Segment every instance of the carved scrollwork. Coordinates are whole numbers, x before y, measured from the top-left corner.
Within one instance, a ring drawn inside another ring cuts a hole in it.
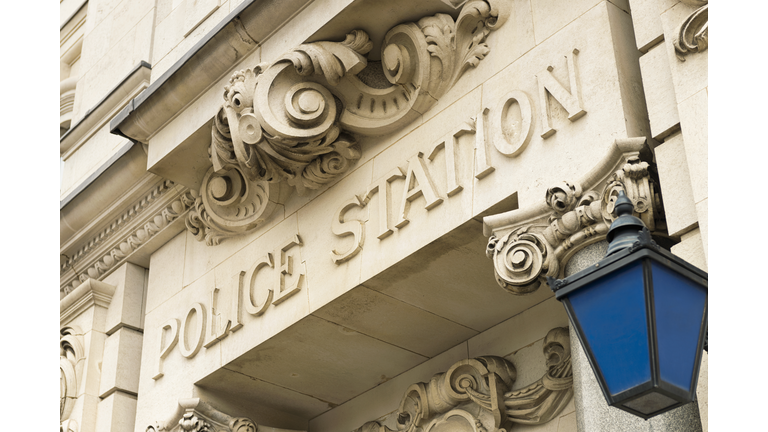
[[[81,379],[83,360],[85,356],[82,339],[82,333],[78,328],[71,326],[67,326],[60,329],[60,419],[62,424],[69,418],[77,398],[78,390],[78,384]]]
[[[194,203],[186,218],[186,226],[195,237],[209,245],[216,245],[224,238],[243,233],[263,223],[271,214],[281,201],[286,188],[283,184],[264,181],[248,181],[239,168],[233,167],[220,174],[210,169],[203,180],[200,194],[193,191]]]
[[[558,275],[559,268],[552,246],[540,234],[528,232],[528,227],[523,227],[517,230],[513,231],[499,239],[494,238],[489,241],[489,253],[494,261],[494,267],[496,271],[496,281],[505,289],[516,294],[525,294],[535,291],[540,284],[540,275]]]
[[[677,57],[681,61],[685,61],[684,56],[691,53],[702,52],[706,50],[708,46],[708,0],[683,0],[683,2],[694,6],[698,6],[680,25],[677,29],[674,41],[674,45]]]
[[[242,417],[232,417],[214,408],[198,398],[191,399],[181,399],[176,412],[168,420],[158,422],[147,427],[145,432],[254,432],[258,431],[258,425],[248,418]]]
[[[510,5],[501,0],[471,0],[465,2],[455,22],[448,14],[439,14],[396,26],[385,35],[381,55],[382,70],[368,68],[366,74],[376,76],[377,85],[369,85],[358,76],[369,65],[366,57],[373,45],[367,33],[361,30],[352,30],[342,42],[325,41],[302,44],[269,64],[265,63],[234,73],[224,91],[224,101],[214,121],[210,151],[213,172],[219,177],[236,170],[247,184],[286,183],[301,195],[328,184],[350,169],[363,155],[355,135],[381,135],[398,130],[426,112],[459,78],[467,68],[477,66],[490,50],[484,40],[490,31],[500,26],[508,18]],[[221,223],[229,209],[204,203],[195,205],[198,213],[188,219],[188,225],[196,234],[196,238],[216,245],[222,238],[255,229],[258,224],[247,221]],[[201,196],[206,196],[208,184],[204,184]]]
[[[511,391],[516,377],[515,365],[502,357],[487,356],[464,360],[456,363],[446,372],[437,374],[427,383],[415,383],[406,390],[397,413],[397,431],[422,432],[442,430],[477,432],[497,431],[510,431],[513,423],[542,424],[555,418],[569,402],[573,394],[570,358],[570,347],[567,328],[557,328],[550,331],[545,338],[543,351],[546,359],[547,371],[543,377],[534,383],[520,390]],[[355,432],[395,432],[377,422],[367,422]]]
[[[535,291],[547,277],[559,277],[565,263],[577,249],[605,237],[614,218],[613,207],[620,191],[624,191],[635,205],[635,215],[641,219],[651,231],[656,230],[661,215],[661,200],[650,171],[651,166],[639,158],[639,150],[644,147],[644,138],[617,141],[615,149],[626,148],[622,153],[610,154],[597,168],[598,173],[587,175],[588,181],[594,182],[593,178],[602,177],[603,181],[583,186],[579,183],[562,182],[549,188],[541,205],[527,212],[509,213],[485,218],[487,227],[492,229],[486,253],[493,261],[496,279],[500,286],[514,294],[526,294]],[[608,175],[599,173],[607,171]]]

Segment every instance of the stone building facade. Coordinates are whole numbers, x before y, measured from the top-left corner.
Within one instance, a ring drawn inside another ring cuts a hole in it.
[[[62,431],[335,431],[707,431],[707,355],[698,380],[698,401],[647,421],[607,406],[564,312],[543,279],[570,275],[602,258],[616,195],[624,190],[658,243],[706,271],[707,267],[707,61],[708,0],[85,0],[62,0],[61,5],[61,64],[60,342]]]

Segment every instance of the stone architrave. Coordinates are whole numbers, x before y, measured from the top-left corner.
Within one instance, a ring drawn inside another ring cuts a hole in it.
[[[538,381],[519,390],[511,390],[517,376],[516,368],[512,363],[502,357],[486,356],[459,361],[446,372],[434,375],[428,383],[415,383],[406,390],[397,412],[397,430],[409,432],[449,430],[459,432],[511,431],[514,423],[534,425],[543,424],[555,418],[569,402],[573,395],[569,331],[565,328],[555,328],[548,332],[544,341],[543,353],[546,360],[547,372]],[[395,432],[377,421],[371,421],[358,428],[355,432]]]
[[[613,205],[620,191],[624,191],[635,206],[635,215],[641,219],[652,233],[662,232],[664,227],[661,200],[652,166],[643,160],[648,155],[645,138],[617,139],[607,154],[585,178],[578,182],[563,182],[549,188],[543,201],[536,207],[524,210],[517,210],[484,218],[484,234],[490,237],[486,253],[493,261],[496,280],[505,289],[514,294],[525,294],[535,291],[545,280],[547,276],[561,278],[564,271],[564,264],[581,248],[604,239],[613,218]]]
[[[432,107],[454,84],[467,68],[476,66],[491,51],[485,41],[487,35],[506,21],[510,13],[510,3],[499,0],[469,0],[464,3],[456,20],[446,14],[438,14],[395,26],[383,38],[380,68],[368,63],[366,56],[374,46],[365,30],[352,30],[342,42],[323,41],[300,45],[270,63],[264,63],[234,73],[224,91],[224,102],[214,119],[209,153],[212,167],[204,177],[199,196],[187,218],[187,226],[197,239],[209,245],[218,244],[222,239],[252,231],[266,221],[277,206],[285,201],[294,189],[301,195],[328,184],[350,169],[363,154],[355,136],[373,136],[391,133],[410,123]]]

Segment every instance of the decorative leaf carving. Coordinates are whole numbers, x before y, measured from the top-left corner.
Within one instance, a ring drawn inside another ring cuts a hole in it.
[[[449,430],[478,432],[483,431],[510,431],[512,423],[533,424],[543,424],[555,418],[569,402],[573,394],[569,336],[567,328],[554,328],[545,336],[543,352],[546,359],[547,373],[534,383],[520,390],[510,391],[517,375],[514,365],[503,357],[487,356],[459,361],[446,372],[434,375],[428,383],[421,382],[413,384],[406,390],[397,413],[397,431],[426,432],[450,426]],[[366,423],[354,432],[395,432],[375,421]]]
[[[559,277],[564,263],[578,249],[604,237],[613,221],[613,206],[620,190],[624,191],[635,205],[635,215],[640,218],[651,231],[655,230],[662,206],[648,163],[640,160],[638,151],[634,150],[625,153],[617,163],[610,164],[617,170],[603,176],[602,186],[596,184],[583,186],[578,183],[562,182],[549,188],[546,193],[543,206],[517,218],[521,223],[495,226],[485,254],[493,260],[496,279],[500,286],[514,294],[525,294],[533,292],[549,277]],[[643,139],[628,139],[626,145],[644,145]]]
[[[236,170],[247,184],[286,183],[302,195],[329,184],[351,168],[363,155],[355,135],[380,135],[394,131],[409,123],[431,107],[456,81],[467,67],[476,66],[490,51],[484,40],[491,30],[506,20],[510,6],[499,0],[469,0],[462,8],[456,21],[446,14],[425,17],[417,22],[398,25],[388,32],[382,45],[382,73],[390,85],[371,87],[356,77],[368,64],[365,56],[373,46],[364,30],[352,30],[342,42],[325,41],[302,44],[270,63],[234,73],[224,91],[224,101],[214,120],[211,137],[210,157],[215,175],[226,176]],[[195,204],[195,214],[190,214],[187,223],[198,239],[212,245],[227,237],[256,229],[258,223],[247,222],[222,224],[222,207],[204,202]],[[203,185],[200,196],[205,197],[208,184]],[[261,211],[263,223],[271,212]]]

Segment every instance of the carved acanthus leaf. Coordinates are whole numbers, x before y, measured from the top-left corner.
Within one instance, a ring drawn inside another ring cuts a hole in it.
[[[521,390],[510,391],[516,378],[516,370],[513,364],[501,357],[487,356],[457,362],[447,372],[435,374],[428,383],[415,383],[407,389],[397,412],[397,431],[426,432],[452,426],[450,430],[479,432],[488,431],[510,431],[513,423],[542,424],[551,420],[567,405],[573,393],[570,357],[570,345],[567,328],[555,328],[548,333],[544,341],[544,353],[548,370],[542,378]],[[355,432],[395,432],[377,421],[371,421],[358,428]]]
[[[224,102],[214,120],[210,152],[214,175],[209,172],[207,179],[237,171],[245,184],[266,189],[261,183],[285,183],[301,194],[325,186],[350,169],[363,155],[355,135],[380,135],[392,132],[413,121],[432,106],[449,89],[468,67],[475,67],[490,51],[484,40],[491,30],[501,25],[509,15],[510,6],[502,0],[470,0],[464,4],[456,21],[446,14],[424,17],[416,23],[399,24],[386,34],[382,45],[380,81],[389,82],[383,88],[366,84],[356,76],[368,66],[367,54],[373,45],[363,30],[352,30],[342,42],[325,41],[302,44],[270,63],[234,73],[224,92]],[[196,215],[188,219],[188,225],[196,234],[197,239],[215,245],[223,238],[256,229],[259,224],[252,221],[236,221],[222,222],[233,209],[232,205],[215,205],[203,199],[202,205],[195,204]],[[200,196],[206,197],[210,184],[204,181]],[[269,215],[268,209],[260,212],[262,223]],[[270,192],[270,201],[281,204]]]
[[[646,145],[643,138],[618,141],[611,153],[587,177],[587,184],[563,182],[548,189],[542,205],[528,211],[515,211],[485,218],[486,227],[491,229],[486,255],[493,260],[496,279],[500,286],[514,294],[525,294],[533,292],[544,282],[546,277],[559,277],[564,269],[564,263],[580,248],[604,238],[613,219],[613,206],[620,190],[624,191],[635,205],[635,215],[640,218],[651,231],[655,230],[661,207],[660,197],[650,171],[650,165],[639,158],[639,152]],[[596,177],[603,180],[595,182]]]
[[[684,0],[684,2],[699,7],[695,10],[681,23],[676,32],[674,41],[674,45],[677,57],[681,61],[685,61],[684,56],[690,53],[701,52],[705,51],[708,46],[708,0]]]

